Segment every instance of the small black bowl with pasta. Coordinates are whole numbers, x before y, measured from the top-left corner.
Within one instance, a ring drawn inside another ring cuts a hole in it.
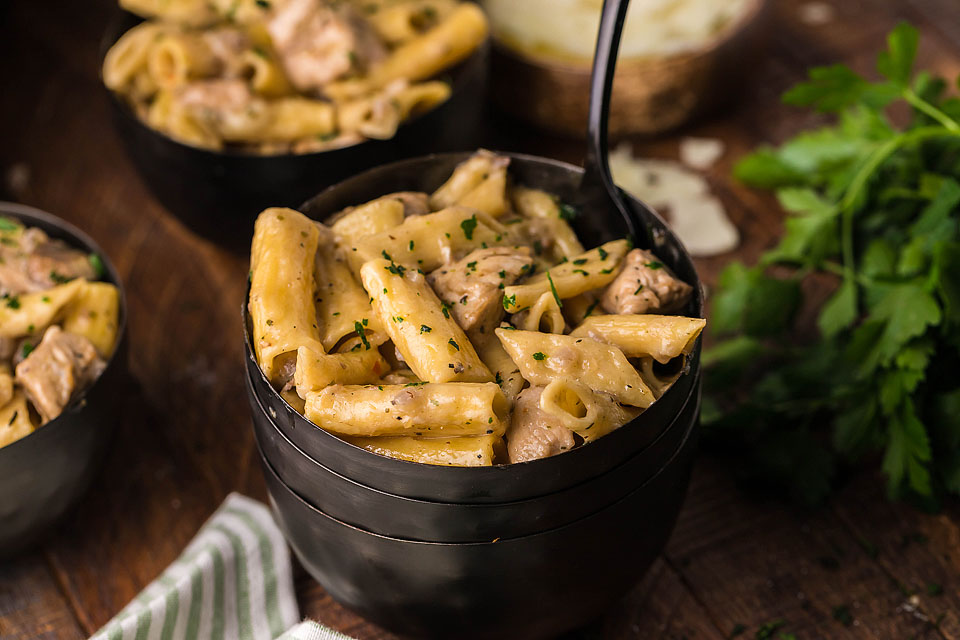
[[[699,335],[704,325],[702,290],[690,257],[660,217],[633,200],[656,245],[648,250],[631,248],[624,221],[614,212],[572,210],[582,169],[533,155],[480,153],[436,154],[378,167],[333,186],[295,210],[271,209],[261,215],[253,238],[250,300],[243,306],[249,396],[270,497],[282,529],[305,566],[333,597],[392,630],[418,637],[547,637],[588,622],[638,580],[668,539],[685,494],[698,434],[700,388]],[[270,282],[297,283],[281,289]]]
[[[39,541],[42,535],[83,496],[98,469],[117,423],[116,392],[124,382],[126,304],[119,274],[95,242],[80,230],[61,219],[31,207],[10,203],[0,203],[0,324],[0,540],[0,557],[8,557]]]
[[[120,0],[122,10],[103,38],[101,77],[112,102],[115,125],[136,168],[157,199],[192,228],[224,244],[248,243],[250,220],[266,206],[295,206],[325,186],[384,162],[434,151],[467,148],[475,144],[486,84],[488,50],[486,18],[475,3],[450,0],[353,1],[332,3],[309,0],[166,3],[149,0]]]

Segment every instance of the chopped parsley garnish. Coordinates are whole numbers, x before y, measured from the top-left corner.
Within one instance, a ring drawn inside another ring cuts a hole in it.
[[[558,203],[559,215],[560,218],[567,221],[571,221],[575,219],[579,214],[576,208],[570,205],[563,203]]]
[[[555,300],[561,309],[563,305],[553,281],[549,270],[545,273],[549,282],[551,291]]]
[[[606,275],[612,273],[613,269],[612,267],[610,268],[603,269],[599,272]]]
[[[477,261],[472,261],[467,264],[467,268],[471,270],[476,270]]]
[[[404,320],[405,319],[401,316],[395,316],[397,317],[393,317],[394,322],[398,323],[402,323]]]
[[[267,319],[266,321],[266,325],[269,326],[273,326],[274,322],[272,319]]]
[[[410,240],[408,247],[409,252],[414,250],[415,243],[414,240]]]
[[[584,315],[584,319],[585,319],[591,315],[595,308],[598,304],[599,301],[595,301],[590,305],[589,305]]]
[[[266,9],[270,9],[271,6],[269,1],[267,0],[255,0],[256,4],[261,8]]]
[[[506,275],[505,270],[500,270],[498,274],[500,279],[505,279],[506,277]]]
[[[355,321],[354,326],[355,330],[358,334],[366,350],[370,350],[371,345],[365,334],[365,330],[363,324],[359,321]]]
[[[15,231],[19,229],[19,225],[9,219],[0,217],[0,231]]]
[[[421,325],[420,330],[420,334],[432,332],[432,329],[430,326],[426,325]]]
[[[406,269],[402,265],[398,265],[391,262],[391,264],[384,268],[389,272],[402,278]]]
[[[447,302],[443,301],[441,305],[441,310],[445,318],[450,318],[449,310],[450,306]]]
[[[601,247],[598,248],[598,253],[601,260],[606,260],[608,256],[608,252]]]
[[[260,47],[255,47],[252,48],[253,53],[263,59],[270,59],[266,51]],[[306,235],[305,233],[302,235]]]
[[[7,307],[15,310],[20,308],[21,304],[18,296],[8,296],[6,304]]]
[[[40,299],[45,303],[50,303],[51,301],[52,300],[48,297],[50,296],[44,296]]]
[[[407,383],[403,386],[405,387],[414,387],[426,385],[429,382],[425,381],[421,381],[423,382],[414,382]]]
[[[384,250],[382,250],[381,253],[382,257],[387,260],[391,261],[393,260],[391,256]]]
[[[575,269],[574,268],[573,273],[579,273],[586,277],[590,275],[588,272],[582,269]]]
[[[478,224],[476,214],[475,214],[470,218],[462,221],[460,225],[467,240],[473,240],[473,234]]]
[[[662,262],[656,261],[650,261],[652,262],[645,263],[645,266],[653,270],[657,270],[662,268],[663,266]]]
[[[575,265],[582,265],[588,262],[588,260],[584,258],[579,259],[575,260],[572,263]]]
[[[368,319],[364,318],[363,317],[362,321],[361,321],[363,326],[366,327],[368,324]]]
[[[533,358],[538,361],[542,361],[546,358],[545,354],[541,352],[537,352],[533,353]]]
[[[511,307],[516,305],[516,294],[508,296],[504,294],[503,301],[503,306],[505,310],[509,310]]]
[[[448,340],[448,343],[458,351],[460,351],[460,348],[456,341],[455,342],[452,338]]]
[[[495,379],[495,381],[497,384],[502,386],[503,382],[502,375],[498,372],[496,372]]]
[[[72,278],[62,275],[55,271],[51,271],[49,275],[50,279],[56,283],[63,284],[71,281]]]
[[[101,258],[98,254],[92,253],[88,255],[88,260],[94,270],[96,278],[102,278],[104,275],[106,270]]]
[[[633,295],[637,295],[638,294],[644,289],[644,285],[642,284],[640,284],[633,293]]]
[[[25,342],[22,346],[21,353],[21,358],[24,359],[36,348],[29,342]]]

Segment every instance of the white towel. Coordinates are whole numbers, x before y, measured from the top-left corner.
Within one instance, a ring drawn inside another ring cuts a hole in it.
[[[93,636],[91,640],[276,640],[351,640],[347,636],[311,621],[298,623],[299,615],[293,584],[289,550],[267,507],[247,497],[235,493],[230,495],[205,524],[176,561]]]

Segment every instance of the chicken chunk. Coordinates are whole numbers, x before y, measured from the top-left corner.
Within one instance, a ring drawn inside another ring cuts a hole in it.
[[[432,272],[427,278],[440,299],[447,302],[456,322],[466,331],[476,331],[480,333],[490,333],[498,325],[504,313],[502,302],[503,288],[513,284],[530,269],[533,262],[528,248],[495,247],[475,250],[462,259]]]
[[[365,69],[386,56],[387,49],[370,24],[363,20],[348,3],[329,3],[318,0],[290,0],[274,11],[267,28],[282,64],[292,84],[299,90],[305,92],[318,92],[327,84],[352,72]]]
[[[679,310],[688,302],[693,291],[692,287],[676,278],[674,274],[651,253],[641,249],[634,249],[628,253],[624,260],[624,267],[615,280],[604,290],[601,300],[602,308],[609,313],[618,314],[669,313]]]
[[[41,342],[15,369],[15,379],[39,413],[45,423],[57,417],[69,403],[93,383],[105,367],[105,363],[98,355],[93,345],[87,338],[62,331],[57,325],[48,328]]]
[[[174,98],[177,104],[188,111],[197,121],[227,140],[241,138],[265,123],[268,116],[265,102],[252,94],[247,82],[240,79],[215,79],[192,82],[182,87],[176,94]]]
[[[429,195],[422,192],[405,191],[388,194],[383,198],[393,198],[400,201],[404,207],[404,217],[429,214],[431,210],[429,203]]]
[[[517,397],[511,424],[505,434],[510,464],[548,457],[573,448],[576,443],[573,432],[561,424],[557,418],[541,410],[539,405],[543,387],[529,387],[521,392]]]
[[[45,290],[65,281],[77,278],[95,279],[97,275],[88,255],[67,245],[59,240],[49,238],[46,233],[36,227],[25,230],[17,239],[6,239],[0,246],[0,295],[15,295]]]

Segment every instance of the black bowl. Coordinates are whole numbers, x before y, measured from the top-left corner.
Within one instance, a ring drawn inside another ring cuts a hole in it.
[[[565,526],[514,539],[468,544],[419,542],[378,535],[336,520],[307,503],[282,482],[265,458],[261,457],[271,504],[282,531],[302,564],[333,598],[392,631],[419,638],[539,638],[552,636],[588,623],[627,592],[660,553],[674,525],[687,488],[698,430],[691,422],[682,445],[656,475],[617,502],[589,516]]]
[[[489,46],[486,42],[467,59],[444,76],[452,84],[452,95],[443,104],[402,124],[391,140],[370,140],[351,146],[317,153],[264,155],[238,151],[212,151],[183,144],[151,128],[139,120],[122,98],[108,90],[114,113],[114,121],[129,155],[141,176],[158,200],[191,227],[214,240],[233,245],[249,241],[250,225],[256,214],[269,206],[296,206],[322,188],[365,169],[387,162],[433,151],[475,147],[484,102]],[[124,12],[108,30],[101,44],[101,62],[110,46],[142,19]]]
[[[61,415],[27,436],[0,449],[0,557],[8,557],[39,540],[40,535],[69,510],[85,492],[98,469],[116,424],[116,391],[123,383],[126,349],[125,338],[126,302],[120,277],[108,258],[92,239],[72,225],[54,216],[30,207],[9,203],[0,203],[0,213],[15,217],[26,225],[40,228],[52,237],[62,239],[70,245],[101,256],[105,271],[104,280],[116,285],[120,290],[119,343],[101,376],[82,397],[67,407]]]
[[[269,418],[263,406],[252,390],[253,379],[247,375],[247,389],[253,411],[255,434],[261,451],[281,480],[306,502],[334,518],[375,533],[406,539],[436,542],[483,542],[520,537],[565,525],[600,510],[623,497],[658,473],[682,444],[699,413],[699,375],[694,383],[694,390],[672,423],[657,440],[625,462],[597,477],[558,492],[505,503],[462,504],[419,500],[394,495],[368,487],[332,471],[312,459],[287,438]]]
[[[283,435],[312,459],[333,472],[371,488],[394,495],[434,502],[471,503],[500,503],[517,501],[561,491],[595,478],[624,463],[657,440],[673,422],[695,389],[694,381],[699,368],[700,341],[690,356],[688,369],[662,397],[636,419],[595,442],[551,458],[503,466],[472,468],[456,468],[420,464],[378,456],[348,443],[314,425],[295,410],[274,390],[256,364],[249,328],[249,320],[245,301],[242,308],[248,369],[256,398]],[[375,168],[329,188],[300,207],[305,214],[320,220],[347,206],[363,202],[392,191],[409,190],[432,191],[448,177],[458,163],[469,157],[470,153],[450,153],[411,159]],[[685,314],[703,318],[703,292],[691,258],[663,220],[638,202],[630,199],[658,241],[657,256],[695,290]],[[582,175],[582,169],[569,164],[538,157],[511,153],[511,172],[518,182],[542,188],[570,201]],[[626,235],[625,222],[613,212],[585,212],[572,223],[587,247]],[[264,413],[254,401],[251,411]]]

